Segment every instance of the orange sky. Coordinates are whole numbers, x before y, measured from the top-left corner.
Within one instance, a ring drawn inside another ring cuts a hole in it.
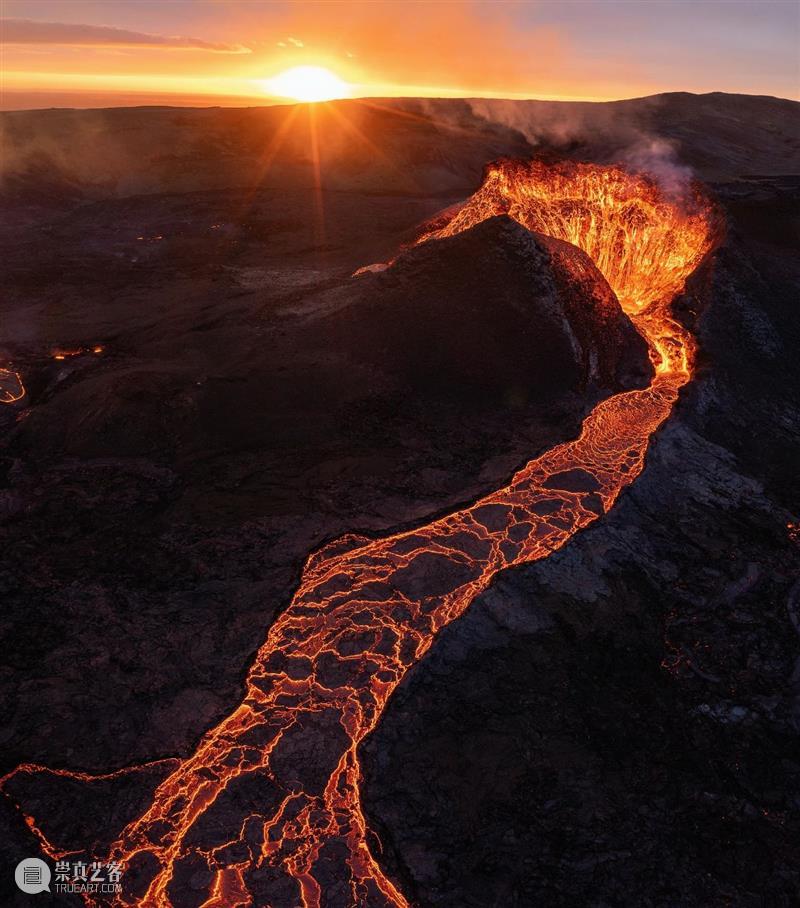
[[[799,87],[800,5],[793,0],[692,0],[562,0],[558,2],[381,2],[274,2],[226,0],[4,0],[3,106],[89,106],[140,103],[238,104],[271,101],[265,81],[288,67],[308,64],[327,67],[349,83],[351,95],[448,95],[606,99],[637,96],[668,90],[708,91],[721,90],[798,97]]]

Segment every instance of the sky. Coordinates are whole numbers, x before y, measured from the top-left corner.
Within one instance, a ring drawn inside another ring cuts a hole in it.
[[[341,80],[341,93],[350,96],[469,96],[603,100],[636,97],[667,91],[723,91],[800,98],[800,0],[530,0],[521,3],[498,0],[362,0],[315,2],[267,2],[263,0],[0,0],[2,51],[0,105],[4,108],[67,106],[88,107],[151,103],[238,106],[287,100],[278,94],[288,82],[273,79],[297,66],[324,67]]]

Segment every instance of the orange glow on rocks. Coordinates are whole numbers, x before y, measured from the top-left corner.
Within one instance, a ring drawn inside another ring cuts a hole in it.
[[[104,352],[104,347],[100,345],[95,345],[90,347],[64,348],[57,348],[53,350],[51,354],[53,359],[61,361],[71,358],[91,353],[97,355]]]
[[[620,168],[583,164],[545,165],[538,163],[502,162],[490,167],[480,189],[447,225],[429,236],[451,236],[490,216],[503,213],[509,215],[533,231],[564,240],[582,249],[591,257],[616,294],[623,309],[651,345],[653,361],[659,373],[689,373],[693,344],[685,331],[669,316],[668,305],[710,247],[709,209],[687,191],[680,202],[668,200],[646,176],[632,176]]]
[[[25,396],[26,390],[23,384],[20,374],[11,370],[0,368],[0,403],[11,404],[18,402]]]
[[[696,193],[680,202],[664,197],[654,182],[609,166],[501,162],[490,167],[482,186],[447,223],[419,240],[425,243],[464,230],[486,218],[505,213],[531,229],[573,243],[591,255],[649,345],[657,371],[650,388],[620,393],[599,403],[585,421],[580,436],[531,461],[503,487],[467,507],[421,527],[376,540],[348,535],[309,556],[291,605],[276,619],[250,670],[242,703],[204,738],[156,789],[150,808],[123,831],[107,856],[144,876],[144,894],[119,896],[117,904],[169,906],[189,872],[208,876],[204,906],[264,904],[321,907],[335,886],[338,905],[407,906],[408,900],[381,869],[371,848],[377,838],[368,830],[360,802],[359,744],[375,727],[393,690],[433,644],[439,630],[458,617],[502,569],[547,557],[607,511],[642,470],[649,439],[669,415],[681,387],[690,379],[693,347],[690,335],[670,315],[670,303],[714,243],[712,210]],[[52,857],[70,843],[47,843],[38,820],[27,821]],[[41,772],[41,767],[22,766],[15,773]]]

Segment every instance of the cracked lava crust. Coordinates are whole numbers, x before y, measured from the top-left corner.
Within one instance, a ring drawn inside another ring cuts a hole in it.
[[[193,755],[175,764],[156,790],[149,808],[109,846],[107,858],[124,864],[123,891],[113,904],[172,906],[191,876],[207,881],[196,903],[208,908],[252,905],[293,906],[350,905],[407,906],[401,889],[383,873],[376,857],[377,836],[368,829],[360,805],[358,746],[376,725],[393,690],[433,644],[440,629],[458,617],[502,569],[546,557],[610,509],[621,492],[641,472],[650,437],[668,417],[680,390],[692,378],[693,338],[671,315],[671,303],[716,241],[715,215],[697,187],[679,199],[665,196],[654,182],[612,166],[502,162],[489,166],[482,187],[442,225],[418,239],[421,244],[456,234],[497,215],[509,216],[531,231],[572,245],[557,244],[567,269],[579,269],[582,257],[569,250],[577,246],[593,260],[649,347],[655,375],[648,388],[623,392],[600,402],[585,420],[579,438],[557,446],[526,465],[502,488],[425,526],[380,539],[346,536],[310,556],[291,604],[275,621],[248,674],[245,698],[231,714],[204,736]],[[54,860],[74,852],[74,843],[50,840],[46,826],[26,809],[23,796],[20,808],[44,849]],[[10,795],[21,777],[48,772],[92,784],[90,775],[23,764],[3,780]]]

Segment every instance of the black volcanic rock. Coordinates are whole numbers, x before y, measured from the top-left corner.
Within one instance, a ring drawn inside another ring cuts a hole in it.
[[[800,783],[800,602],[797,464],[800,460],[800,369],[796,355],[800,269],[798,234],[786,228],[800,200],[800,180],[741,181],[718,190],[728,216],[728,237],[711,261],[692,277],[677,309],[692,325],[699,342],[698,371],[666,425],[652,440],[645,469],[608,514],[546,559],[502,573],[459,620],[445,627],[428,655],[409,672],[362,750],[363,810],[382,843],[381,863],[414,905],[451,907],[606,905],[790,906],[797,902]]]
[[[346,205],[333,193],[326,197],[327,228],[346,248],[334,264],[321,268],[303,233],[273,226],[269,245],[260,237],[228,243],[209,227],[176,239],[181,218],[218,226],[242,198],[156,198],[94,204],[50,226],[46,245],[23,229],[7,238],[17,257],[8,288],[29,393],[22,420],[13,408],[0,409],[5,459],[0,461],[0,587],[6,608],[0,630],[13,657],[4,770],[24,761],[100,770],[185,752],[240,697],[243,674],[275,615],[291,597],[303,560],[315,547],[345,532],[384,533],[495,488],[529,457],[577,433],[583,416],[601,394],[627,384],[618,375],[648,368],[644,349],[600,275],[582,254],[501,218],[457,236],[407,250],[383,273],[351,277],[369,253],[399,249],[403,232],[431,216],[442,201],[411,204],[364,195]],[[277,206],[312,219],[313,197],[262,195],[247,200],[252,223],[278,225]],[[24,250],[44,250],[62,262],[50,272]],[[51,355],[55,345],[89,349],[60,361]],[[75,732],[84,723],[106,730],[98,737]]]
[[[137,363],[90,373],[81,382],[72,382],[51,402],[35,409],[18,430],[21,445],[39,454],[103,457],[158,455],[185,462],[199,456],[257,446],[282,457],[300,450],[313,460],[326,450],[348,410],[364,407],[377,396],[410,421],[435,412],[445,426],[456,416],[472,432],[486,409],[538,414],[557,403],[573,411],[584,393],[646,386],[651,370],[645,343],[622,311],[611,288],[585,253],[569,244],[530,231],[508,217],[498,215],[456,236],[431,241],[405,251],[386,271],[356,277],[324,292],[307,292],[269,339],[239,336],[236,348],[222,351],[222,359],[205,364],[217,372],[218,380],[196,382],[177,349],[165,365]],[[221,380],[220,372],[231,374],[234,384]]]
[[[547,400],[570,391],[582,391],[590,386],[612,389],[646,385],[650,372],[646,344],[623,313],[611,288],[586,254],[570,244],[532,232],[504,214],[487,220],[455,236],[429,241],[407,251],[386,271],[362,280],[369,282],[361,305],[329,318],[325,328],[338,346],[362,356],[418,394],[462,400],[472,407],[485,401],[496,406],[518,398]]]

